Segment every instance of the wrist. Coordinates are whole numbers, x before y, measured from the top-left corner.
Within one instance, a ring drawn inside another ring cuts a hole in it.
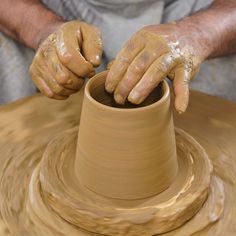
[[[176,23],[176,27],[180,28],[179,29],[178,32],[178,37],[183,47],[188,47],[191,52],[198,58],[202,61],[203,61],[210,57],[214,51],[215,50],[214,45],[214,34],[210,31],[208,26],[207,25],[205,20],[201,20],[194,17],[196,16],[190,16]]]
[[[65,22],[59,19],[60,20],[54,19],[52,19],[45,22],[45,25],[38,29],[34,38],[33,43],[34,46],[33,47],[34,50],[37,50],[42,42],[51,34],[57,30],[61,25],[65,23]]]
[[[182,26],[191,34],[196,36],[192,38],[200,50],[202,55],[204,59],[208,59],[231,54],[236,52],[235,39],[236,32],[235,28],[236,16],[236,4],[234,0],[230,3],[224,4],[223,1],[215,1],[209,8],[204,11],[197,13],[178,22],[178,24]]]
[[[63,19],[47,9],[44,6],[40,4],[35,4],[30,8],[24,16],[21,22],[21,24],[19,32],[19,40],[22,42],[27,46],[35,50],[37,50],[39,46],[39,44],[58,28],[60,25],[64,23]]]

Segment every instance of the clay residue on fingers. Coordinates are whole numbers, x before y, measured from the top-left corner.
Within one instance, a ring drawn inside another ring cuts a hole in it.
[[[142,103],[159,83],[166,77],[170,78],[173,82],[174,89],[176,97],[175,108],[180,113],[184,112],[188,106],[189,92],[189,82],[196,74],[203,59],[194,51],[192,47],[185,43],[187,36],[183,35],[179,38],[175,31],[175,25],[173,29],[172,23],[164,26],[148,26],[135,33],[118,54],[111,67],[106,80],[106,89],[109,93],[113,93],[115,101],[119,104],[124,104],[126,100],[134,104],[138,104]]]

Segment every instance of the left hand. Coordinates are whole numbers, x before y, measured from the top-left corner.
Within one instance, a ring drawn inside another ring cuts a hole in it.
[[[207,57],[208,53],[204,45],[204,40],[198,40],[197,35],[199,34],[191,33],[191,28],[187,27],[185,28],[174,23],[172,24],[147,26],[135,33],[118,54],[114,62],[111,67],[107,77],[105,86],[107,91],[110,93],[114,93],[114,98],[117,103],[123,104],[127,98],[131,103],[138,104],[142,103],[155,87],[166,77],[170,78],[173,82],[174,90],[176,98],[175,101],[175,107],[178,112],[184,112],[187,108],[189,96],[189,82],[197,72],[202,61]]]
[[[102,42],[100,30],[94,26],[78,20],[73,20],[75,21],[57,23],[57,27],[47,27],[51,29],[51,34],[45,38],[48,32],[42,32],[43,40],[37,40],[42,42],[38,48],[35,56],[29,70],[33,81],[39,89],[45,96],[56,99],[61,100],[68,98],[71,95],[79,91],[83,84],[85,78],[93,76],[95,73],[95,67],[100,66],[102,55]]]

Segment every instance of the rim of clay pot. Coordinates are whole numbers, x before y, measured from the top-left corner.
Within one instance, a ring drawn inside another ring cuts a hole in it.
[[[170,94],[170,91],[169,86],[166,80],[165,79],[160,82],[160,85],[162,82],[162,88],[163,94],[162,94],[160,99],[151,104],[142,107],[128,108],[120,108],[114,107],[107,105],[103,104],[99,102],[94,98],[92,96],[90,92],[90,89],[92,85],[99,77],[103,76],[105,77],[106,76],[108,71],[104,71],[97,74],[90,79],[89,80],[86,85],[85,88],[85,95],[90,101],[90,102],[99,107],[103,109],[117,111],[128,112],[137,111],[141,111],[151,109],[154,107],[159,106],[167,100]]]

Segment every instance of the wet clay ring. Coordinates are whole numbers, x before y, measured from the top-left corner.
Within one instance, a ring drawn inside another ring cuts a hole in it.
[[[101,196],[91,191],[81,184],[79,185],[75,183],[75,173],[67,170],[73,170],[76,153],[76,146],[78,129],[74,128],[59,135],[49,143],[43,156],[42,162],[39,165],[39,170],[31,185],[40,185],[42,201],[49,206],[61,217],[72,224],[80,227],[88,231],[106,235],[153,235],[167,232],[182,225],[197,213],[204,203],[207,197],[211,180],[212,166],[205,151],[198,142],[183,130],[175,128],[177,152],[179,169],[176,178],[169,188],[155,196],[143,199],[126,201],[117,199],[112,199]],[[34,199],[34,191],[31,194],[31,200]]]

